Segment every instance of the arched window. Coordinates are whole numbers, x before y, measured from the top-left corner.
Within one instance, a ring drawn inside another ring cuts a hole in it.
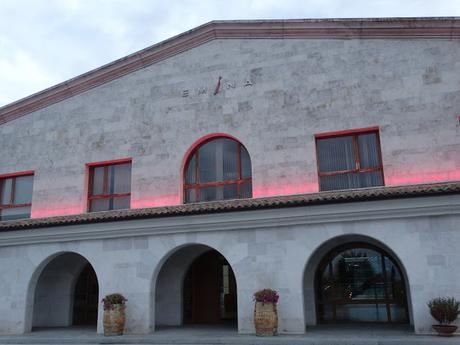
[[[193,151],[188,160],[185,167],[184,186],[184,199],[185,203],[244,198],[248,198],[252,197],[252,179],[251,162],[248,152],[242,144],[235,140],[223,137],[218,137],[206,141]]]
[[[386,322],[403,323],[408,322],[407,297],[403,275],[395,261],[383,250],[365,243],[355,243],[339,247],[329,253],[322,261],[317,272],[317,306],[319,321],[325,323],[358,322]]]

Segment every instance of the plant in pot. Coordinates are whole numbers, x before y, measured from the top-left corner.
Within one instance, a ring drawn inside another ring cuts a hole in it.
[[[277,304],[279,297],[277,291],[269,289],[262,289],[264,290],[257,291],[254,295],[255,306],[254,311],[254,322],[257,336],[273,336],[277,335],[278,325]]]
[[[125,318],[125,304],[127,300],[124,296],[119,293],[107,294],[102,301],[104,310],[103,323],[105,336],[122,335],[124,330]]]
[[[457,330],[457,326],[450,324],[455,321],[460,313],[460,302],[454,298],[450,297],[439,297],[433,299],[428,302],[428,306],[431,314],[433,318],[440,323],[437,325],[432,325],[433,329],[437,331],[440,336],[451,336]]]

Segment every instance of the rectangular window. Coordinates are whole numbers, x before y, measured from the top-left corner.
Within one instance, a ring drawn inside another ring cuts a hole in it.
[[[32,198],[33,182],[33,173],[29,172],[25,173],[8,175],[3,175],[0,179],[0,221],[28,218],[30,219]]]
[[[124,161],[115,163],[96,165],[90,165],[89,170],[89,182],[88,205],[88,211],[91,212],[103,211],[130,208],[131,186],[131,161]]]
[[[328,133],[316,135],[316,142],[319,182],[321,191],[350,189],[367,187],[380,186],[384,185],[383,173],[378,128],[371,128],[344,132]]]

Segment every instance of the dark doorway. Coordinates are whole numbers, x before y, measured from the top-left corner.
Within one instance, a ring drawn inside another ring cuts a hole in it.
[[[316,274],[317,304],[318,320],[323,323],[366,322],[393,323],[407,323],[409,318],[408,314],[406,289],[402,272],[392,257],[380,248],[364,243],[353,243],[338,247],[327,254],[320,264]]]
[[[91,265],[87,264],[83,269],[78,278],[75,288],[73,315],[73,325],[97,325],[98,301],[99,294],[97,278],[95,273]]]
[[[204,324],[235,323],[237,319],[237,304],[236,281],[232,269],[230,265],[221,254],[213,250],[203,254],[194,260],[185,277],[183,290],[184,296],[183,301],[184,323],[189,324]]]

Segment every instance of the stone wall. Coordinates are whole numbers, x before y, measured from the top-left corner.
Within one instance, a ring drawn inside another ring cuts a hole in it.
[[[63,263],[61,254],[70,252],[80,254],[93,266],[98,278],[100,299],[107,293],[121,292],[128,298],[126,332],[131,333],[147,333],[153,331],[156,325],[180,320],[180,305],[169,304],[178,295],[185,268],[199,252],[197,244],[208,246],[220,252],[230,264],[236,277],[238,298],[238,332],[243,333],[254,333],[252,293],[262,288],[274,288],[280,292],[279,313],[279,333],[304,333],[306,325],[316,324],[316,310],[312,277],[323,254],[332,247],[351,241],[363,241],[387,250],[400,265],[406,279],[411,322],[418,333],[431,332],[432,319],[426,305],[429,299],[439,296],[453,296],[459,299],[460,272],[457,268],[460,263],[459,247],[460,199],[458,195],[391,200],[373,201],[189,216],[148,219],[47,228],[0,233],[0,333],[18,333],[30,331],[31,318],[37,305],[34,300],[37,282],[49,263]],[[159,277],[170,284],[171,290],[166,290],[157,284]],[[98,332],[102,331],[102,308],[99,308]],[[79,266],[79,261],[75,260],[72,267]]]
[[[379,126],[386,185],[427,182],[460,179],[460,129],[457,118],[460,110],[460,47],[457,41],[429,39],[374,40],[370,39],[263,39],[245,40],[215,40],[26,116],[0,126],[1,145],[0,174],[29,170],[35,170],[32,217],[78,213],[86,210],[86,163],[131,157],[133,161],[132,174],[132,207],[180,204],[182,200],[182,166],[185,154],[194,142],[211,133],[227,133],[239,139],[250,152],[253,168],[253,193],[255,197],[318,191],[318,184],[314,134],[331,131]],[[220,76],[222,78],[219,93],[214,94]]]

